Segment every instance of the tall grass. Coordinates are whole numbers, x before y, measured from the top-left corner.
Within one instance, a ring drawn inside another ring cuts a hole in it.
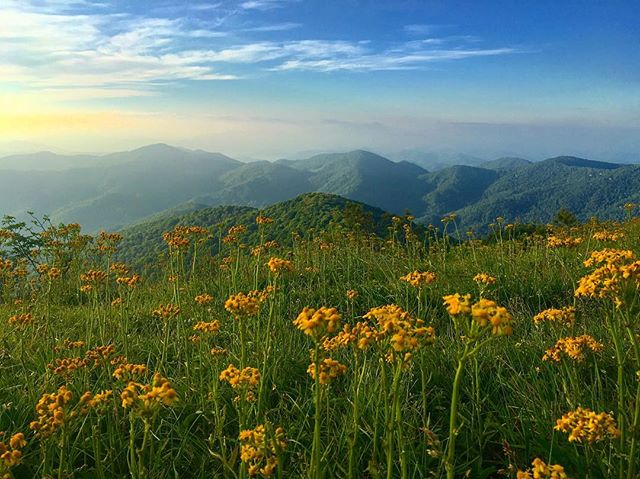
[[[578,280],[593,269],[582,264],[592,252],[608,247],[639,252],[640,223],[632,218],[620,225],[591,223],[549,234],[584,239],[581,243],[550,248],[544,236],[514,237],[503,224],[495,242],[432,235],[428,239],[396,231],[387,240],[337,229],[314,238],[295,238],[291,248],[266,246],[273,224],[261,223],[260,245],[242,246],[242,230],[234,231],[217,257],[207,254],[207,238],[201,231],[181,232],[187,244],[168,247],[169,261],[156,278],[130,281],[135,272],[116,271],[118,236],[87,239],[77,229],[52,228],[35,257],[40,269],[15,259],[0,270],[0,429],[5,450],[10,451],[9,436],[24,432],[26,443],[14,464],[0,458],[0,477],[30,477],[235,478],[260,476],[332,478],[513,477],[536,459],[563,465],[569,478],[634,478],[639,473],[640,395],[639,305],[634,284],[617,308],[610,299],[575,298]],[[372,308],[395,303],[413,320],[419,318],[435,330],[436,342],[412,348],[410,356],[394,352],[388,338],[364,350],[352,345],[325,351],[322,342],[302,333],[292,324],[304,308],[336,307],[342,317],[340,327],[322,339],[334,337],[345,324],[354,328]],[[513,318],[513,335],[478,336],[475,344],[443,305],[443,296],[455,293],[483,297],[505,307]],[[554,430],[557,419],[579,407],[612,414],[620,433],[591,442],[569,441],[567,434]],[[564,356],[559,363],[541,360],[558,339],[588,334],[604,345],[602,351],[588,352],[582,362]],[[44,394],[57,393],[63,385],[70,391],[66,401],[60,400],[60,424],[47,432],[29,427],[38,417],[35,407]],[[534,324],[532,317],[546,308],[576,307],[575,324]],[[255,301],[256,310],[233,315],[226,301],[242,291]],[[319,363],[328,357],[347,367],[346,372],[321,382]],[[229,380],[223,373],[230,364],[259,371],[259,378]],[[435,282],[414,286],[399,279],[415,270],[435,273]],[[145,372],[116,379],[112,373],[122,364],[143,365]],[[292,267],[271,271],[266,263],[272,256],[291,261]],[[593,233],[605,230],[623,232],[616,240],[593,240]],[[481,271],[496,278],[495,285],[479,285],[472,278]],[[82,399],[105,391],[113,391],[95,406]],[[89,270],[105,272],[108,280],[87,278]],[[125,390],[133,391],[135,402],[123,408]],[[192,329],[196,324],[216,322],[208,331]],[[306,371],[315,359],[315,381]],[[457,231],[454,219],[448,219],[448,231]],[[206,293],[212,300],[197,302],[195,297]],[[171,388],[176,396],[161,396]]]

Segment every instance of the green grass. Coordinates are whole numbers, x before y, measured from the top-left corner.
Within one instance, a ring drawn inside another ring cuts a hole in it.
[[[480,295],[473,275],[485,271],[498,279],[483,295],[508,308],[514,319],[512,336],[496,337],[463,367],[455,455],[455,477],[515,477],[516,470],[528,468],[535,457],[565,466],[569,477],[617,478],[621,462],[625,478],[631,461],[627,456],[634,431],[627,427],[625,443],[609,439],[586,446],[568,442],[566,434],[553,431],[556,419],[578,406],[611,413],[620,421],[618,365],[607,322],[618,316],[607,301],[575,300],[573,293],[577,282],[589,269],[582,264],[592,251],[608,246],[639,251],[640,223],[631,220],[622,226],[626,235],[615,245],[588,240],[593,232],[612,225],[587,224],[570,233],[586,239],[578,248],[547,249],[545,238],[510,239],[507,231],[496,243],[466,242],[453,247],[442,237],[403,242],[334,230],[297,240],[291,248],[271,250],[256,258],[233,242],[212,258],[202,246],[194,263],[180,260],[192,255],[178,256],[158,275],[133,289],[116,285],[113,274],[92,293],[80,293],[80,275],[90,269],[107,270],[108,256],[95,250],[95,242],[76,249],[72,258],[56,256],[57,246],[44,247],[38,258],[63,270],[63,277],[50,283],[45,276],[3,277],[0,311],[0,431],[26,433],[22,462],[10,471],[16,477],[125,477],[174,478],[245,477],[248,470],[240,466],[239,421],[248,429],[266,423],[283,427],[289,443],[279,456],[279,477],[445,477],[443,455],[447,447],[452,384],[462,343],[442,303],[442,296],[456,292]],[[347,365],[347,373],[316,391],[307,371],[314,342],[291,324],[304,307],[337,307],[346,323],[353,325],[371,308],[394,303],[435,328],[438,341],[415,352],[409,367],[401,370],[397,387],[399,415],[392,423],[385,415],[392,403],[389,395],[394,365],[385,363],[374,350],[357,353],[351,347],[325,354]],[[59,377],[46,367],[58,358],[83,356],[87,349],[110,344],[131,363],[146,364],[149,372],[138,381],[147,384],[155,371],[168,378],[179,399],[173,404],[157,408],[148,416],[135,416],[121,406],[120,393],[127,384],[114,379],[110,360]],[[80,414],[48,438],[36,435],[28,427],[37,417],[34,407],[43,394],[55,392],[63,383],[73,392],[69,414],[85,391],[113,390],[114,397],[101,413]],[[604,351],[588,356],[585,362],[543,363],[542,356],[560,337],[590,334],[605,345]],[[260,369],[261,380],[253,402],[235,401],[236,391],[217,377],[231,363],[242,367],[241,349],[246,353],[245,365]],[[225,310],[224,303],[230,295],[270,286],[277,286],[256,317],[243,318],[244,327]],[[633,421],[639,359],[625,337],[622,410],[627,426]],[[542,309],[576,304],[578,322],[572,327],[534,326],[532,317]],[[419,292],[398,279],[413,270],[436,272],[437,280]],[[189,340],[196,321],[221,321],[221,331],[196,343]],[[275,277],[265,265],[271,255],[290,259],[295,271]],[[318,403],[320,423],[320,466],[311,470],[314,423]],[[181,314],[165,322],[151,314],[160,304],[177,303]],[[31,325],[15,326],[7,318],[28,310],[36,321]],[[78,350],[55,351],[65,339],[88,342]],[[636,334],[640,333],[638,310],[628,309],[628,326]],[[215,301],[204,307],[194,303],[195,295],[210,293]],[[264,227],[263,241],[277,234],[278,222]],[[395,446],[390,470],[387,466],[388,436]],[[208,351],[215,346],[227,349],[225,357],[213,357]],[[360,293],[352,302],[346,298],[347,289]],[[124,297],[123,306],[110,306],[113,298]],[[234,258],[228,267],[223,266],[223,257]],[[354,404],[359,418],[353,422]]]

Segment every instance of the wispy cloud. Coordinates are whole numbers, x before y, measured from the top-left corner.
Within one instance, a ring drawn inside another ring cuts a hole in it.
[[[270,10],[284,7],[286,3],[292,0],[246,0],[248,1],[243,1],[240,5],[241,8],[245,10]]]
[[[269,63],[266,68],[272,71],[289,71],[293,70],[325,72],[338,71],[351,71],[355,72],[416,69],[427,64],[472,58],[512,54],[519,51],[513,48],[471,48],[461,45],[444,48],[440,44],[449,42],[432,40],[434,41],[414,42],[406,42],[378,52],[372,43],[367,41],[350,42],[344,41],[308,40],[284,42],[260,42],[237,46],[218,51],[210,51],[203,54],[203,58],[214,63]]]
[[[76,99],[144,96],[162,90],[162,85],[170,82],[232,80],[249,76],[257,71],[268,72],[302,71],[311,72],[364,72],[419,69],[433,63],[512,54],[518,50],[504,46],[483,48],[479,39],[469,36],[429,37],[388,44],[366,40],[305,39],[285,41],[257,41],[251,38],[254,33],[284,32],[302,27],[297,22],[263,23],[253,14],[248,21],[246,11],[275,9],[299,0],[248,0],[237,3],[231,8],[225,3],[193,3],[185,16],[141,16],[114,10],[113,6],[89,0],[3,0],[0,10],[0,85],[9,83],[20,87],[59,93],[59,99]],[[416,35],[430,33],[438,26],[426,25],[406,25],[405,31]],[[242,20],[231,27],[233,16],[240,16]]]
[[[302,23],[288,22],[280,23],[246,28],[242,31],[251,32],[269,32],[286,31],[296,29],[302,27]]]
[[[224,36],[224,32],[192,28],[184,19],[150,18],[138,17],[127,14],[113,14],[94,10],[97,3],[86,0],[49,0],[42,2],[8,0],[0,10],[0,83],[17,83],[23,87],[68,89],[77,91],[79,99],[89,96],[102,97],[133,96],[137,91],[141,96],[153,91],[155,83],[183,80],[230,80],[237,76],[216,71],[211,64],[203,64],[199,56],[184,54],[190,40],[209,39]],[[79,13],[78,8],[92,6],[91,13]],[[62,99],[71,95],[60,95]]]

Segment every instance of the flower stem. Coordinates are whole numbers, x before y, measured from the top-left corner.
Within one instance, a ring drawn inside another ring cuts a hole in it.
[[[457,433],[458,404],[460,397],[460,388],[464,367],[468,357],[469,347],[467,343],[463,352],[459,359],[454,380],[452,394],[450,413],[449,430],[449,438],[446,451],[445,460],[445,466],[447,474],[447,479],[454,479],[455,475],[455,444]]]

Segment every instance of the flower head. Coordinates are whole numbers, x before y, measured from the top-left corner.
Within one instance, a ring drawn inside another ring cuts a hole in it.
[[[572,411],[562,416],[556,423],[554,429],[569,434],[568,437],[569,442],[588,443],[598,442],[608,437],[613,438],[617,437],[621,434],[617,427],[615,419],[610,414],[603,412],[597,413],[587,408],[578,407],[575,411]]]
[[[339,328],[342,317],[338,312],[336,308],[332,308],[322,307],[317,309],[305,307],[294,321],[294,325],[304,333],[318,341],[323,338],[328,334],[333,333]]]
[[[241,461],[247,464],[247,469],[250,476],[260,475],[264,477],[269,477],[273,475],[279,462],[278,457],[281,452],[287,447],[284,429],[280,426],[273,431],[271,424],[259,425],[253,430],[244,430],[240,432],[239,439],[241,444],[240,457]]]
[[[267,264],[271,272],[277,274],[283,272],[289,271],[289,272],[293,270],[293,263],[290,261],[275,257],[271,257]]]
[[[479,273],[475,275],[473,279],[476,283],[481,284],[486,286],[491,285],[496,283],[496,278],[488,274],[484,273]]]
[[[471,314],[471,305],[470,300],[471,296],[470,294],[462,295],[456,293],[451,295],[447,295],[443,297],[444,303],[448,313],[452,316],[467,314]]]
[[[436,280],[436,275],[431,272],[424,272],[414,271],[400,278],[400,280],[408,283],[412,286],[416,287],[420,287],[428,285],[432,283]]]
[[[546,351],[543,357],[543,360],[548,361],[559,362],[562,356],[564,355],[577,362],[583,362],[585,359],[585,352],[589,350],[593,352],[603,351],[604,345],[598,342],[590,335],[583,335],[576,337],[568,337],[558,340],[554,346]]]
[[[533,317],[534,324],[538,324],[544,321],[561,324],[568,325],[574,324],[576,319],[575,316],[576,308],[570,306],[559,309],[553,308],[544,310]]]
[[[347,367],[339,362],[330,358],[326,358],[320,362],[319,367],[316,368],[316,363],[312,362],[306,370],[314,381],[316,378],[316,369],[319,370],[319,383],[323,385],[329,384],[334,379],[341,375],[345,374],[347,370]]]
[[[532,467],[526,471],[517,471],[517,479],[568,479],[563,466],[556,464],[547,464],[539,458],[535,458],[532,462]]]

